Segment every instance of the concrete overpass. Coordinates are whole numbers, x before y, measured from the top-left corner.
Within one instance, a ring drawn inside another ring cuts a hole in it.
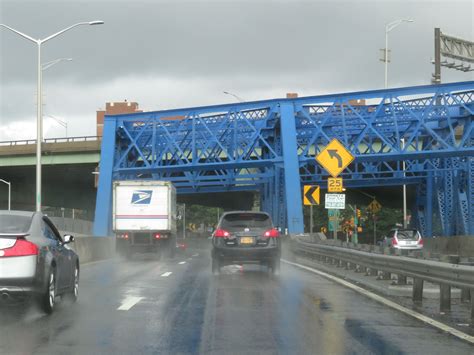
[[[73,208],[87,211],[92,216],[95,207],[95,175],[92,174],[96,168],[100,159],[100,137],[91,136],[87,137],[81,137],[46,139],[42,145],[43,185],[43,206]],[[36,140],[23,140],[21,141],[0,142],[0,177],[12,183],[12,209],[34,209],[35,184]],[[0,208],[7,208],[7,195],[0,192]]]

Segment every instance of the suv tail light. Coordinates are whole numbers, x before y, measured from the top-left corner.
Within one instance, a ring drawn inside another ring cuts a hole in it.
[[[38,255],[38,249],[37,245],[33,243],[23,239],[17,239],[16,243],[12,247],[5,249],[0,250],[0,257],[16,257],[23,256]]]
[[[419,246],[420,245],[424,245],[423,239],[420,237],[418,241]]]
[[[217,229],[214,233],[214,237],[221,238],[230,236],[230,233],[228,231],[221,229]]]
[[[391,241],[392,245],[393,246],[398,245],[398,242],[396,238],[394,236]]]
[[[273,228],[273,229],[268,230],[264,233],[264,237],[275,238],[280,236],[279,231],[277,229]]]

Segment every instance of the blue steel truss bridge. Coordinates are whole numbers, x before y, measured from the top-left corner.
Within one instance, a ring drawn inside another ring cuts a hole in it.
[[[317,184],[324,189],[327,185],[328,174],[315,160],[315,156],[335,137],[356,157],[342,173],[344,185],[350,188],[383,186],[412,185],[416,186],[416,201],[412,207],[413,221],[426,237],[432,236],[434,217],[440,220],[444,235],[474,235],[474,81],[430,86],[422,86],[287,99],[279,99],[111,116],[105,118],[95,222],[95,235],[111,234],[112,196],[112,181],[122,179],[155,179],[172,181],[180,194],[237,191],[259,191],[262,209],[272,215],[276,225],[295,233],[303,231],[302,185]]]

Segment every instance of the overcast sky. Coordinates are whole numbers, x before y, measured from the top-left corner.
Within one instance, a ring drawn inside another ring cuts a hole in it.
[[[386,23],[402,18],[413,18],[415,23],[405,23],[390,32],[389,47],[392,51],[392,61],[389,65],[389,87],[429,84],[433,67],[433,27],[440,27],[444,33],[474,41],[474,0],[414,1],[404,0],[336,1],[272,1],[268,0],[172,1],[120,1],[104,0],[82,1],[46,1],[0,0],[0,22],[36,38],[44,38],[74,23],[95,20],[105,20],[105,25],[78,27],[44,44],[42,51],[42,62],[64,57],[74,58],[69,62],[61,62],[43,72],[45,138],[64,136],[66,130],[47,115],[53,116],[68,123],[68,136],[95,135],[95,111],[104,107],[106,102],[127,100],[137,101],[144,111],[232,102],[234,98],[221,92],[228,91],[248,100],[282,97],[288,92],[298,92],[300,96],[382,88],[384,83],[384,70],[379,49],[384,47],[384,27]],[[36,45],[0,27],[0,140],[36,138]],[[442,82],[474,80],[474,73],[463,73],[442,68]]]

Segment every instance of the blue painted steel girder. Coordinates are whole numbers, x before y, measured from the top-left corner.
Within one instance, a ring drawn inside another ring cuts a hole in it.
[[[382,185],[423,182],[431,171],[437,187],[447,169],[444,164],[435,163],[448,158],[465,159],[474,155],[472,140],[474,82],[466,82],[432,86],[426,86],[320,96],[294,99],[282,99],[113,116],[105,118],[115,122],[115,142],[112,149],[114,153],[112,170],[114,179],[135,179],[140,177],[171,180],[178,184],[178,192],[221,191],[245,188],[263,191],[262,208],[269,209],[280,227],[288,224],[288,190],[296,189],[295,175],[287,182],[286,170],[299,171],[299,181],[323,181],[327,175],[314,163],[314,156],[333,138],[339,139],[356,157],[355,162],[342,174],[348,186],[367,186],[372,182]],[[291,107],[295,130],[296,156],[286,157],[282,147],[291,139],[282,123],[282,107]],[[459,191],[468,191],[472,195],[472,175],[471,170],[460,180]],[[466,220],[472,223],[474,210],[470,204]],[[402,172],[401,160],[407,160],[407,170]],[[101,176],[99,189],[109,182]],[[97,207],[104,207],[106,203],[98,198]],[[467,169],[466,164],[461,164],[459,169]],[[404,148],[401,142],[402,137],[405,141]],[[463,200],[460,194],[457,201]],[[294,168],[287,169],[292,163]]]

